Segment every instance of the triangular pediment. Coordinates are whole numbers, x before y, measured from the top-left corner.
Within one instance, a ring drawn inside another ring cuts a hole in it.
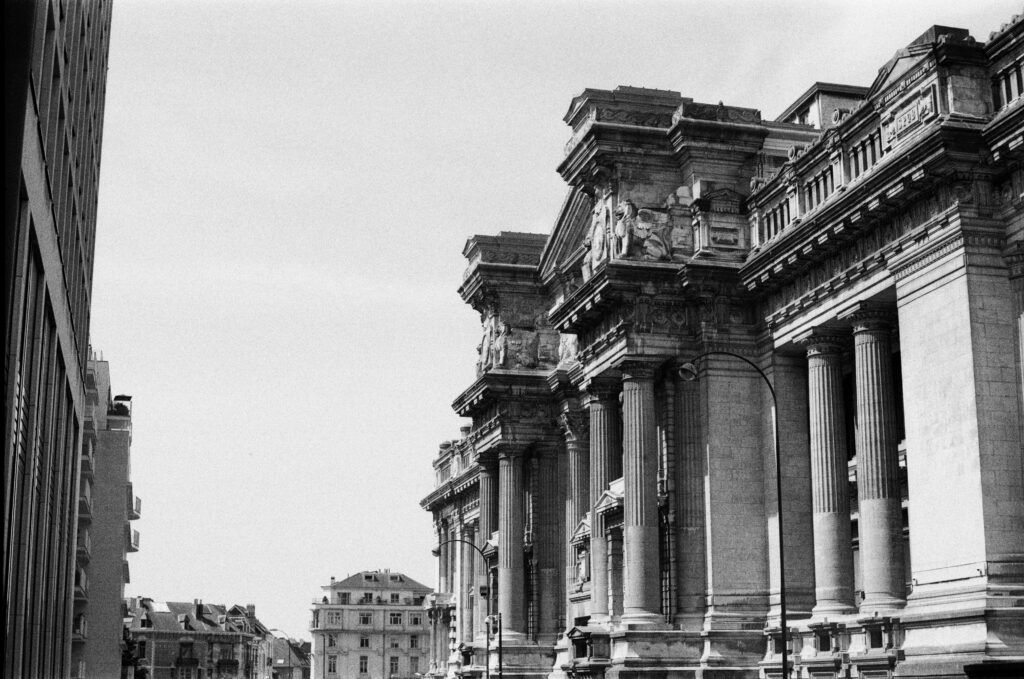
[[[591,530],[589,512],[577,525],[572,534],[570,540],[571,545],[586,541],[590,538]]]
[[[547,280],[552,276],[561,273],[579,252],[587,235],[593,208],[592,198],[579,187],[570,188],[546,246],[541,256],[540,267],[540,280]]]
[[[595,506],[595,511],[600,514],[614,511],[622,508],[624,495],[624,480],[620,478],[610,482],[608,489],[603,492]]]

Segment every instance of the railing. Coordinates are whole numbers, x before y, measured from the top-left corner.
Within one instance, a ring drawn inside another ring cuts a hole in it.
[[[86,571],[81,568],[76,569],[74,590],[76,599],[88,599],[88,577]]]
[[[88,560],[91,555],[91,539],[88,530],[82,530],[79,534],[77,544],[77,549],[79,556],[87,560]]]
[[[140,498],[134,496],[133,485],[129,482],[126,487],[127,501],[127,510],[129,520],[135,520],[140,518],[141,512],[141,502]]]
[[[74,641],[83,641],[88,638],[87,629],[87,621],[84,614],[79,614],[74,620],[72,632]],[[84,660],[80,664],[80,671],[84,670]],[[83,674],[79,676],[84,676],[84,672]]]
[[[139,531],[133,530],[126,526],[125,529],[126,547],[126,551],[130,553],[133,552],[137,552],[139,548]]]
[[[87,480],[83,480],[81,485],[79,499],[79,514],[80,518],[91,518],[92,508],[92,501],[91,492],[92,488],[91,483]]]

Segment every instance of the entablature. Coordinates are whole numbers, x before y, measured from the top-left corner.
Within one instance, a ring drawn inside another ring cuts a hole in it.
[[[507,370],[495,369],[484,374],[456,399],[452,407],[460,416],[473,418],[473,425],[467,438],[472,444],[478,461],[484,457],[490,457],[503,446],[525,447],[545,442],[560,443],[557,425],[557,405],[547,382],[548,370]]]

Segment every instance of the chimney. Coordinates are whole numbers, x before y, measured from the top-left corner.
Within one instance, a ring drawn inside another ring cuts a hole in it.
[[[250,603],[246,605],[247,617],[253,620],[255,617],[255,608],[254,604]]]
[[[203,618],[203,604],[201,599],[194,599],[194,617],[198,620]]]

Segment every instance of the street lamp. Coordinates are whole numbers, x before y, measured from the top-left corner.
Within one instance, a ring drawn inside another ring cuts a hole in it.
[[[482,589],[486,590],[485,595],[486,616],[485,619],[486,640],[485,649],[485,677],[489,679],[490,675],[489,670],[490,634],[489,628],[491,617],[491,589],[489,584]],[[478,546],[470,541],[458,538],[450,538],[439,543],[438,547],[452,543],[462,543],[470,546],[479,554],[485,570],[488,574],[488,583],[490,583],[490,578],[485,555],[482,549]],[[501,655],[500,638],[499,641],[499,678],[501,674]],[[499,626],[500,624],[500,613],[499,615]]]
[[[741,360],[755,370],[765,383],[771,395],[773,404],[772,409],[774,453],[776,468],[776,493],[779,551],[780,623],[782,635],[782,679],[789,679],[788,652],[788,637],[786,601],[782,490],[782,475],[779,439],[778,404],[775,391],[770,381],[762,369],[748,359],[738,354],[726,351],[706,351],[679,367],[678,373],[681,378],[687,381],[694,381],[698,379],[697,361],[708,356],[717,355],[729,356]]]

